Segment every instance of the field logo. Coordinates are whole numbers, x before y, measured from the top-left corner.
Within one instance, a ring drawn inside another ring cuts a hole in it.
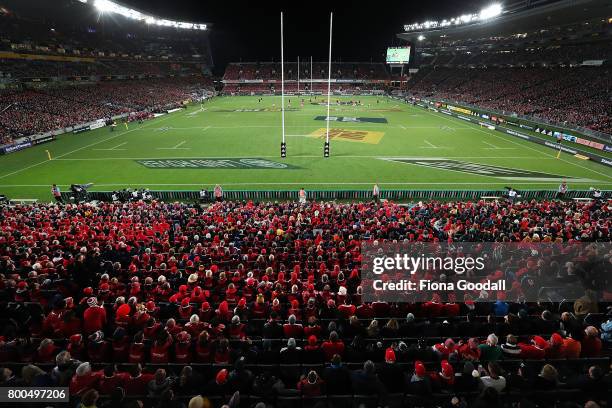
[[[342,141],[356,142],[372,144],[378,144],[384,135],[384,132],[368,131],[349,129],[329,129],[329,133],[330,139]],[[326,138],[326,128],[320,128],[311,133],[309,136],[315,138],[322,139]]]
[[[492,165],[439,158],[387,158],[383,160],[393,161],[431,168],[461,172],[484,176],[495,177],[510,180],[519,180],[523,179],[538,180],[542,181],[547,180],[571,179],[571,177],[560,175],[528,170],[510,168]]]
[[[277,170],[296,169],[300,167],[287,164],[259,158],[221,158],[217,159],[153,159],[137,160],[138,163],[148,168],[175,169],[179,168],[190,169],[273,169]]]
[[[388,123],[387,118],[381,118],[359,117],[354,117],[332,116],[316,116],[314,120],[327,121],[325,120],[332,121],[342,122],[349,123]]]

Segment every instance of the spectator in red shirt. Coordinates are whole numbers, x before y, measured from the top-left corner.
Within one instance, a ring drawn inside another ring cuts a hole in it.
[[[82,395],[88,390],[97,388],[101,377],[101,373],[92,371],[90,364],[88,362],[84,362],[77,367],[76,372],[71,381],[69,385],[69,389],[70,395],[76,396],[77,395]]]
[[[520,349],[520,358],[525,359],[544,359],[546,355],[546,350],[549,346],[548,342],[540,336],[534,336],[529,344],[523,343],[519,343],[518,345]]]
[[[304,330],[302,324],[296,323],[296,315],[290,315],[288,319],[288,323],[283,325],[283,332],[285,338],[302,338],[304,335]]]
[[[565,354],[564,341],[562,336],[557,333],[553,333],[549,340],[549,347],[546,348],[546,359],[560,359],[565,358]]]
[[[585,357],[589,358],[598,357],[601,355],[602,343],[599,337],[599,332],[597,328],[593,326],[588,326],[585,330],[585,335],[581,342],[581,357]]]
[[[563,348],[565,351],[565,357],[569,359],[578,359],[581,354],[581,343],[573,338],[571,334],[563,340]]]
[[[161,331],[156,339],[153,343],[150,352],[150,357],[151,363],[156,364],[169,363],[169,350],[172,343],[172,337],[165,331]]]
[[[187,364],[191,361],[192,357],[191,348],[191,335],[185,331],[181,331],[177,336],[177,341],[175,345],[175,359],[176,363],[183,364]]]
[[[150,381],[154,378],[154,375],[150,373],[144,373],[143,374],[141,364],[137,364],[132,367],[130,375],[124,383],[125,390],[127,395],[145,395],[147,392],[147,386]]]
[[[98,390],[101,394],[106,395],[110,395],[114,391],[116,387],[123,387],[129,378],[129,374],[125,372],[118,372],[117,367],[113,364],[109,364],[104,368],[103,373],[99,380]]]
[[[35,361],[41,363],[51,363],[55,362],[55,356],[59,348],[57,347],[52,339],[45,338],[41,342],[37,350],[36,354]]]
[[[88,308],[85,311],[83,316],[84,318],[84,330],[87,335],[91,334],[95,332],[103,329],[106,323],[107,319],[106,315],[106,311],[103,307],[98,305],[97,299],[94,297],[90,297],[87,301]]]
[[[314,397],[322,395],[323,393],[324,382],[314,370],[311,370],[306,376],[302,376],[300,380],[297,385],[298,392],[299,390],[303,396],[308,397]]]
[[[321,348],[323,352],[326,361],[331,361],[332,357],[336,354],[340,355],[342,357],[344,353],[345,346],[342,340],[340,340],[337,331],[332,331],[329,336],[329,340],[322,343]]]

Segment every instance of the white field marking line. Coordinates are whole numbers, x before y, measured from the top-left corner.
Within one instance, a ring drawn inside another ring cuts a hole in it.
[[[207,127],[203,128],[203,131],[206,131],[210,129],[212,127],[210,126],[205,126]]]
[[[444,147],[436,146],[431,143],[428,140],[424,140],[425,143],[429,145],[430,146],[423,146],[418,148],[425,149],[446,149],[446,147]]]
[[[127,130],[116,135],[110,137],[87,145],[57,156],[51,160],[45,160],[12,172],[4,175],[0,175],[0,179],[2,179],[21,172],[38,166],[49,162],[55,160],[60,159],[74,153],[108,141],[150,125],[154,123],[158,123],[165,120],[176,116],[172,115],[165,116],[166,117],[154,122],[153,121],[140,127],[134,128],[130,130]]]
[[[91,150],[102,151],[109,151],[122,150],[124,151],[128,149],[120,149],[118,148],[128,143],[127,141],[116,146],[111,148],[101,149],[93,149]]]
[[[407,130],[407,129],[404,125],[400,125],[400,128],[404,129],[402,130]]]
[[[267,183],[263,182],[245,183],[223,183],[224,186],[239,186],[262,185],[364,185],[371,186],[373,181],[365,182],[277,182]],[[378,183],[381,185],[447,185],[451,184],[456,185],[502,185],[507,184],[507,180],[503,182],[455,182],[451,183],[447,182],[388,182]],[[199,183],[132,183],[126,182],[124,183],[117,183],[95,184],[96,186],[103,187],[122,186],[126,185],[135,186],[190,186],[213,185],[215,184]],[[0,185],[0,187],[6,188],[15,187],[48,187],[48,184],[17,184],[15,185]],[[558,185],[558,181],[554,182],[522,182],[521,185]],[[612,182],[599,182],[598,185],[612,185]],[[69,186],[67,185],[60,185],[61,186]]]
[[[510,147],[500,147],[488,142],[484,141],[481,142],[491,147],[486,148],[482,148],[482,149],[487,150],[515,150],[518,148]]]
[[[500,139],[517,145],[522,148],[527,148],[538,153],[546,156],[553,157],[556,159],[556,155],[546,152],[540,151],[529,145],[530,142],[523,145],[516,141],[510,139],[506,139],[497,134],[494,130],[487,132],[472,124],[471,128],[478,131],[488,135],[496,137]],[[568,161],[564,159],[557,159],[564,162],[581,168],[586,170],[603,176],[609,179],[612,179],[612,177],[604,173],[594,170],[582,165]],[[443,114],[439,114],[437,115],[429,110],[425,110],[426,113],[430,114],[435,117],[441,118],[450,121],[455,121],[447,117]]]
[[[170,148],[166,148],[162,147],[163,148],[157,148],[157,150],[191,150],[191,148],[182,148],[181,146],[185,144],[186,142],[187,141],[183,141],[181,142],[180,142],[176,145],[175,146]]]
[[[518,159],[532,160],[534,159],[549,160],[554,160],[554,157],[550,158],[531,157],[521,156],[512,157],[506,156],[456,156],[434,157],[425,157],[420,156],[416,157],[401,157],[398,159],[416,159],[420,160],[445,159]],[[60,161],[89,161],[112,160],[148,160],[153,158],[147,157],[109,157],[107,158],[71,158],[53,159]],[[248,157],[248,155],[236,156],[225,156],[191,156],[187,157],[183,156],[177,157],[165,157],[162,159],[236,159]],[[366,155],[336,155],[335,158],[369,158],[385,160],[393,160],[399,158],[393,157],[389,157]],[[321,155],[295,155],[289,157],[296,158],[321,158]],[[278,158],[278,155],[252,155],[252,157],[261,158]]]

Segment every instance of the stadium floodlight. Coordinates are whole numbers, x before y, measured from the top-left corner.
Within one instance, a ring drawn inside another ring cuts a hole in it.
[[[153,16],[142,13],[140,11],[126,7],[109,0],[94,0],[93,6],[101,13],[112,13],[121,15],[129,19],[139,21],[143,21],[147,24],[153,24],[166,27],[173,27],[182,29],[203,30],[207,29],[207,24],[198,24],[187,22],[182,22],[164,19],[158,19]],[[89,0],[79,0],[85,4]]]
[[[502,8],[501,4],[495,3],[481,10],[481,11],[479,15],[480,19],[483,20],[493,18],[499,16],[502,12]]]
[[[420,41],[426,40],[425,39],[426,37],[424,35],[420,35],[416,38]]]
[[[94,7],[103,13],[106,12],[112,12],[114,8],[114,3],[108,0],[95,0]]]
[[[422,23],[416,23],[404,25],[404,32],[435,29],[440,28],[449,27],[453,25],[457,26],[463,24],[474,23],[497,17],[502,14],[503,9],[500,3],[494,3],[481,10],[480,13],[472,14],[467,13],[454,18],[437,21],[428,20]]]

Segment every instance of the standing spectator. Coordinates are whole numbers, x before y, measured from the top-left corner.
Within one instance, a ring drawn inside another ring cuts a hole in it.
[[[106,311],[104,307],[98,305],[97,297],[91,297],[87,299],[87,303],[88,307],[85,311],[83,316],[84,318],[84,329],[86,334],[91,334],[98,331],[102,331],[107,321],[106,318]]]
[[[377,203],[379,202],[380,190],[378,183],[375,183],[373,187],[372,193],[372,197],[373,201]]]
[[[563,182],[559,185],[558,189],[557,198],[562,200],[565,199],[566,194],[568,190],[568,188],[567,184],[565,180],[563,180]]]
[[[216,202],[220,202],[223,201],[223,192],[222,188],[218,183],[214,188],[214,194],[215,200]]]
[[[53,195],[56,202],[61,204],[63,201],[61,194],[60,188],[55,184],[53,184],[51,189],[52,195]]]

